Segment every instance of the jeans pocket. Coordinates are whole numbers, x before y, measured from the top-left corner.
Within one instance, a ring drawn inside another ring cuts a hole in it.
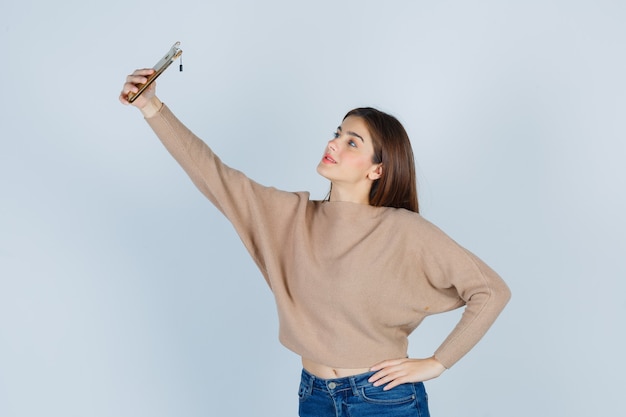
[[[403,384],[386,391],[383,390],[384,386],[375,387],[374,385],[361,388],[360,394],[364,401],[372,404],[393,405],[398,405],[408,403],[414,401],[416,398],[416,393],[413,384]]]

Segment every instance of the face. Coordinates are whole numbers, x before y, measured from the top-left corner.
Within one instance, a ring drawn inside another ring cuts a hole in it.
[[[363,119],[356,116],[348,116],[342,123],[335,133],[334,138],[329,141],[324,154],[317,168],[318,173],[331,181],[333,185],[367,187],[368,192],[372,182],[380,177],[380,164],[372,163],[374,152],[373,142]]]

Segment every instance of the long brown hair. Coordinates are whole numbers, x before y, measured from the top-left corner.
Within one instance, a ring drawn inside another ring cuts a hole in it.
[[[350,116],[360,117],[365,123],[372,138],[374,150],[373,163],[383,163],[382,176],[372,184],[369,197],[370,205],[378,206],[402,208],[419,213],[414,155],[407,132],[402,125],[395,117],[370,107],[355,108],[347,113],[344,119]]]

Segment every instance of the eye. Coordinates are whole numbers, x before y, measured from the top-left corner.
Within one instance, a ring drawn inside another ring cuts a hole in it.
[[[357,146],[356,142],[353,140],[349,140],[348,142],[349,146],[354,147],[356,148]]]
[[[338,132],[334,132],[333,134],[333,138],[336,139],[340,137],[340,134]]]

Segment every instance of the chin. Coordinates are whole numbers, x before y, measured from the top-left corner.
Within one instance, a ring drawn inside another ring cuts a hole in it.
[[[324,168],[323,164],[320,163],[317,167],[316,169],[317,173],[323,177],[328,180],[331,180],[328,176],[324,174]]]

